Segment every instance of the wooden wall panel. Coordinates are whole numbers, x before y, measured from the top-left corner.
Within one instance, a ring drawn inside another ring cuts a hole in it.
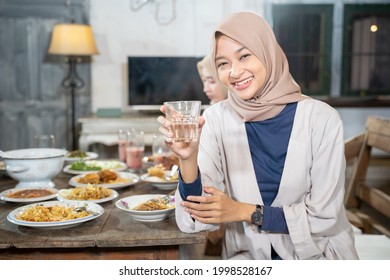
[[[74,0],[70,1],[56,0],[0,0],[0,149],[7,150],[31,147],[33,136],[37,134],[55,134],[57,147],[71,149],[71,130],[70,93],[60,85],[68,71],[68,66],[61,57],[48,55],[47,51],[53,25],[57,23],[67,22],[88,23],[88,0]],[[90,113],[91,103],[90,67],[88,63],[81,63],[77,69],[79,74],[85,82],[85,87],[77,91],[76,104],[76,118],[82,117]]]

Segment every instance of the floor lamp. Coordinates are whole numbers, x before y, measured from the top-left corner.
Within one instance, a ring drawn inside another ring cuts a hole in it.
[[[94,39],[92,29],[89,25],[69,23],[70,24],[58,24],[53,27],[51,40],[48,52],[49,54],[65,56],[65,60],[69,66],[69,71],[67,76],[62,80],[62,86],[67,89],[70,89],[71,97],[72,146],[73,151],[77,148],[76,126],[75,111],[75,95],[76,89],[81,89],[84,85],[84,81],[77,75],[76,66],[82,56],[90,56],[98,53]]]

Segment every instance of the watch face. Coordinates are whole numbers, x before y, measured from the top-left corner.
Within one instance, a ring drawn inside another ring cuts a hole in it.
[[[262,225],[263,216],[262,213],[256,210],[252,215],[251,217],[252,223],[253,224],[258,226]]]
[[[257,204],[256,209],[252,214],[251,216],[252,224],[259,226],[261,226],[263,221],[263,215],[261,206],[258,206]]]

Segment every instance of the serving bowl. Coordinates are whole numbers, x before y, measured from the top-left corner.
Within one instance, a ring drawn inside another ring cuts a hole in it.
[[[23,188],[40,187],[44,188],[51,187],[55,187],[55,185],[51,179],[60,173],[63,167],[66,150],[53,148],[30,148],[28,149],[20,149],[7,151],[1,154],[5,164],[5,169],[9,176],[18,181],[19,181],[15,188]]]

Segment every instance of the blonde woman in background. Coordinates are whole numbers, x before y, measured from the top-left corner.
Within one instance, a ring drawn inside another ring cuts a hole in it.
[[[211,58],[211,53],[207,55],[200,61],[197,64],[199,75],[203,83],[203,90],[204,92],[210,100],[210,105],[212,105],[227,98],[227,89],[219,81],[215,71],[213,65]]]

